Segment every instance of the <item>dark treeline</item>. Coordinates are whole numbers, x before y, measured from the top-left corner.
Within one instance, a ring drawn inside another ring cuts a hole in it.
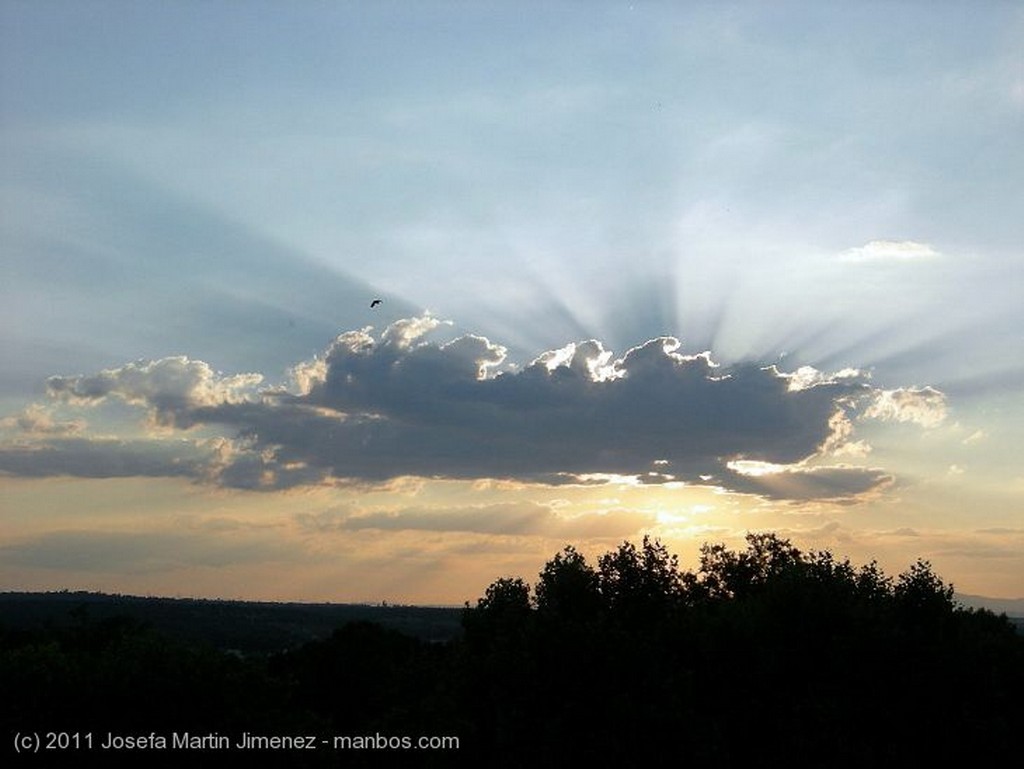
[[[432,643],[371,622],[352,622],[287,652],[243,657],[170,639],[131,619],[78,616],[70,624],[38,630],[0,630],[0,712],[11,736],[17,732],[169,733],[299,735],[366,735],[379,740],[364,750],[320,748],[276,757],[221,751],[103,755],[149,766],[163,765],[418,766],[548,766],[587,761],[596,766],[645,766],[660,758],[702,766],[747,766],[781,762],[791,766],[913,766],[940,759],[981,761],[1014,757],[1024,714],[1024,642],[1004,616],[957,607],[951,589],[922,561],[893,579],[873,564],[856,567],[825,552],[804,553],[772,534],[755,534],[742,551],[705,545],[696,571],[685,571],[659,542],[625,543],[591,564],[571,546],[551,558],[532,587],[520,578],[499,578],[463,616],[463,635],[444,643]],[[384,748],[379,738],[457,736],[460,749],[431,751]],[[68,753],[37,758],[36,765],[78,765],[80,758]]]

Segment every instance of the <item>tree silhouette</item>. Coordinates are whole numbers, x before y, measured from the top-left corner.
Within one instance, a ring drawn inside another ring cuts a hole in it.
[[[645,536],[639,549],[631,543],[625,542],[615,550],[600,557],[598,573],[600,591],[608,610],[619,620],[628,623],[655,623],[676,609],[684,599],[684,584],[678,568],[678,557],[669,553],[664,545]]]
[[[952,589],[921,560],[893,581],[874,562],[858,567],[825,551],[804,552],[772,533],[750,533],[740,552],[720,544],[704,545],[696,572],[681,571],[676,557],[657,541],[646,537],[639,546],[626,542],[598,558],[596,570],[570,545],[557,554],[541,569],[532,604],[527,583],[518,578],[499,579],[464,617],[466,631],[464,695],[474,712],[475,743],[493,763],[512,766],[540,763],[567,743],[579,759],[633,767],[673,754],[729,767],[774,758],[795,766],[919,764],[924,761],[1008,756],[1024,709],[1017,694],[1024,683],[1024,642],[1005,619],[956,607]],[[488,708],[479,707],[484,689]]]
[[[600,615],[603,606],[600,576],[573,546],[569,545],[547,562],[541,572],[535,589],[537,609],[542,616],[564,622],[593,622]]]
[[[500,578],[487,588],[484,596],[478,599],[475,609],[471,609],[467,602],[463,620],[466,642],[483,650],[493,650],[497,648],[508,647],[521,641],[521,637],[526,631],[530,621],[531,606],[529,585],[520,578]]]

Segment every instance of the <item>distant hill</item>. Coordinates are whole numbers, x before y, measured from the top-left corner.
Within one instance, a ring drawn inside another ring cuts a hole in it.
[[[27,630],[63,626],[82,621],[97,621],[119,616],[129,616],[174,639],[191,644],[205,644],[223,650],[234,650],[247,654],[275,652],[296,647],[316,638],[326,638],[337,628],[351,621],[371,621],[414,637],[433,642],[448,641],[461,633],[461,609],[450,607],[424,607],[399,605],[323,604],[287,603],[141,597],[98,593],[61,591],[44,593],[0,593],[0,628]]]
[[[1024,635],[1024,598],[1012,599],[1000,599],[974,595],[956,594],[955,599],[965,607],[977,609],[986,609],[998,614],[1005,614],[1010,621],[1014,624],[1019,634]]]
[[[1010,617],[1024,618],[1024,598],[1008,599],[991,598],[983,596],[960,594],[956,594],[955,599],[965,606],[971,608],[985,608],[998,614],[1003,613]]]

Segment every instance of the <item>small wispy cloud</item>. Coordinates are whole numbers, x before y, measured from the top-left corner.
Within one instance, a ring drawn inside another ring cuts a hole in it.
[[[969,445],[977,443],[983,440],[987,437],[986,432],[981,429],[977,429],[961,441],[965,445]]]
[[[32,568],[53,569],[70,569],[88,572],[116,571],[136,575],[167,572],[182,568],[211,567],[216,568],[239,563],[260,563],[267,560],[294,561],[304,556],[292,548],[274,532],[232,530],[229,536],[217,536],[217,532],[157,529],[149,531],[119,531],[63,530],[48,532],[20,541],[0,544],[0,555],[6,562]]]
[[[726,483],[730,490],[755,494],[762,497],[793,501],[810,500],[848,503],[861,496],[881,490],[895,482],[893,477],[881,469],[840,464],[825,466],[809,466],[804,464],[782,465],[746,460],[735,460],[727,463],[727,469],[734,474]]]
[[[54,418],[50,410],[39,404],[30,404],[21,413],[8,417],[0,418],[0,429],[14,430],[32,436],[59,435],[68,436],[82,433],[86,427],[86,422],[81,419],[62,421]]]
[[[865,418],[899,422],[912,422],[925,427],[935,427],[945,420],[947,413],[947,401],[943,393],[931,387],[922,388],[900,388],[892,390],[880,390],[875,392],[871,404],[863,414]]]
[[[911,261],[937,257],[939,253],[930,245],[913,241],[873,240],[863,246],[846,250],[840,254],[839,260],[849,262],[888,261]]]
[[[544,536],[564,539],[629,536],[656,523],[656,516],[649,512],[618,508],[568,516],[559,512],[556,505],[531,502],[511,502],[460,507],[407,507],[398,509],[365,511],[344,509],[313,514],[301,513],[294,517],[302,532],[318,534],[363,530],[398,531],[460,532],[494,535],[529,536]]]

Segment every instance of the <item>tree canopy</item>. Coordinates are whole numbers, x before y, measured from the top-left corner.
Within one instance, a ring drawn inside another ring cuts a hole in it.
[[[532,761],[569,737],[581,758],[629,766],[664,755],[734,765],[776,754],[797,765],[860,763],[874,765],[952,756],[1004,756],[1014,739],[1007,725],[1024,714],[1016,693],[1024,682],[1024,643],[1005,618],[956,606],[952,589],[921,559],[892,579],[873,562],[859,567],[826,551],[804,552],[773,533],[750,533],[740,552],[715,543],[702,546],[697,570],[685,571],[662,543],[645,537],[639,546],[626,541],[591,564],[571,545],[546,562],[533,589],[519,577],[496,581],[474,607],[465,607],[466,652],[475,680],[467,691],[474,708],[488,703],[478,736],[498,753]]]

